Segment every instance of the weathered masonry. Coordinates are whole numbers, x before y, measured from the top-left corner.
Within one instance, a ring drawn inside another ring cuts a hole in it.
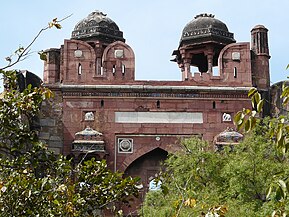
[[[135,80],[135,58],[133,50],[126,42],[117,24],[101,12],[95,11],[76,24],[70,39],[65,39],[60,48],[47,49],[47,60],[44,66],[44,84],[55,92],[55,98],[43,106],[43,115],[40,122],[42,127],[40,135],[42,139],[48,143],[51,149],[73,157],[77,161],[86,156],[106,159],[110,168],[114,170],[123,170],[126,174],[140,176],[146,191],[149,182],[159,170],[161,160],[165,159],[168,152],[173,152],[178,149],[178,142],[181,138],[196,135],[212,142],[214,137],[229,127],[233,127],[232,119],[235,113],[245,107],[250,108],[251,104],[246,92],[255,85],[264,95],[268,96],[270,78],[269,73],[269,55],[267,29],[261,25],[255,26],[251,32],[251,42],[237,43],[225,24],[210,14],[201,14],[197,16],[184,27],[179,45],[173,52],[174,59],[182,74],[182,81],[147,81]]]

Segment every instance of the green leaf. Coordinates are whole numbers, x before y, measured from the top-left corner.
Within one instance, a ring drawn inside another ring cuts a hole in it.
[[[256,93],[254,96],[254,100],[256,101],[253,101],[257,104],[260,102],[261,98],[261,97],[260,93]]]
[[[245,121],[245,127],[244,128],[246,132],[249,132],[251,128],[251,120],[249,119]]]
[[[257,105],[257,112],[261,113],[260,112],[262,111],[264,103],[264,99],[263,99],[259,101]]]
[[[281,187],[278,187],[276,191],[276,197],[275,195],[276,199],[276,200],[280,201],[283,197],[283,195],[284,197],[283,192]]]
[[[47,54],[41,51],[42,52],[38,52],[40,59],[44,61],[47,61]]]
[[[254,87],[250,89],[248,93],[248,97],[251,98],[257,91],[258,90]]]
[[[161,185],[161,189],[163,194],[166,195],[170,192],[169,191],[168,187],[164,186],[166,185]]]
[[[281,180],[278,180],[278,184],[284,189],[287,190],[287,188],[286,184],[283,180],[279,179]]]
[[[242,121],[241,117],[242,115],[242,111],[239,111],[234,117],[234,122],[237,126],[240,125],[240,121]]]
[[[286,68],[286,71],[289,67],[289,63]]]
[[[55,23],[54,25],[57,29],[61,29],[62,27],[59,23]]]
[[[283,98],[283,105],[286,105],[288,103],[289,99],[289,96],[288,98],[287,96]]]
[[[285,145],[285,152],[284,155],[289,149],[289,145],[288,141]]]
[[[280,126],[280,128],[278,128],[277,137],[277,141],[280,141],[283,136],[283,130]]]
[[[272,191],[272,186],[270,185],[266,192],[266,199],[269,200],[270,199],[270,195]]]
[[[285,150],[284,144],[284,140],[285,142],[284,136],[281,136],[280,140],[277,141],[277,148],[281,148],[282,152],[283,154]]]
[[[249,119],[250,119],[251,125],[251,129],[252,129],[256,126],[257,120],[256,118],[251,116]]]
[[[282,86],[282,92],[281,96],[283,97],[288,95],[289,91],[289,86],[286,86],[286,85],[285,81]]]
[[[248,115],[252,112],[251,111],[250,109],[243,109],[243,114]]]
[[[284,170],[280,171],[274,174],[273,177],[274,178],[280,175],[284,174]]]

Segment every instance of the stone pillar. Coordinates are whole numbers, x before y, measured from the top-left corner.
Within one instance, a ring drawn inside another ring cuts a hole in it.
[[[188,80],[188,79],[190,72],[190,62],[189,64],[188,60],[183,61],[185,62],[184,65],[184,80]]]
[[[207,56],[208,68],[208,72],[211,76],[213,73],[213,54],[212,53],[208,53]]]

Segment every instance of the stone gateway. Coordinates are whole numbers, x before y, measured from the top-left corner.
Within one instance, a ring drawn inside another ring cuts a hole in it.
[[[102,12],[94,11],[86,18],[77,23],[72,33],[71,39],[65,39],[60,48],[54,48],[46,50],[47,58],[44,65],[44,85],[54,91],[55,97],[43,105],[40,121],[41,127],[40,137],[56,152],[73,157],[77,163],[84,157],[89,158],[106,159],[109,167],[113,170],[123,171],[127,175],[138,176],[142,177],[143,195],[148,190],[151,181],[160,169],[160,162],[165,159],[169,152],[174,152],[179,149],[178,143],[180,139],[196,135],[211,142],[213,148],[213,139],[227,128],[234,128],[232,119],[238,110],[251,107],[251,103],[247,96],[248,90],[252,87],[257,87],[264,97],[268,97],[270,85],[269,67],[268,30],[262,25],[255,26],[251,32],[251,42],[236,42],[233,33],[229,32],[227,25],[210,14],[202,14],[198,15],[184,27],[179,44],[173,52],[173,60],[179,68],[182,75],[182,81],[149,81],[135,80],[135,58],[133,50],[125,41],[123,34],[115,22]],[[265,113],[270,109],[265,105]]]

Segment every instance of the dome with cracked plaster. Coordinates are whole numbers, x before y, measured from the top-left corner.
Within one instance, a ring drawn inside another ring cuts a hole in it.
[[[230,33],[225,23],[215,18],[214,15],[205,13],[203,14],[198,15],[184,27],[181,38],[181,44],[202,43],[211,41],[215,41],[227,44],[234,42],[235,42],[234,35],[233,33]]]
[[[90,13],[87,17],[78,22],[73,30],[71,38],[73,39],[88,40],[98,40],[103,41],[109,43],[111,43],[115,41],[126,41],[123,37],[123,33],[119,28],[115,22],[108,17],[107,16],[107,15],[102,12],[98,11],[93,11],[95,12]]]

